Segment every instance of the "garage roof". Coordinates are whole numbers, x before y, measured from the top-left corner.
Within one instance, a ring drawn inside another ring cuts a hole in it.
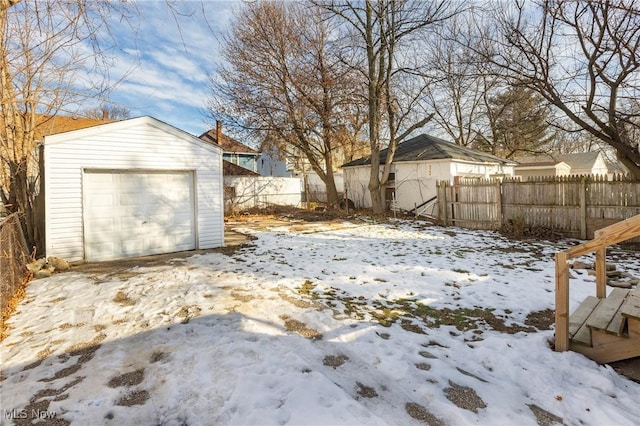
[[[452,159],[486,163],[515,164],[515,162],[486,153],[473,150],[444,140],[436,137],[425,134],[421,134],[398,145],[393,161],[395,163],[400,162],[438,160],[445,159]],[[341,167],[359,166],[371,164],[371,157],[367,156],[345,164]],[[388,150],[385,149],[380,152],[380,161],[385,162]]]

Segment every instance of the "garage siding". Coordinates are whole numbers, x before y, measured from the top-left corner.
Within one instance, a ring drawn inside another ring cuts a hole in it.
[[[82,260],[84,256],[83,213],[83,191],[82,186],[84,170],[153,171],[190,171],[195,176],[196,222],[196,246],[201,249],[222,246],[224,241],[222,193],[222,169],[221,150],[189,134],[150,117],[143,117],[45,137],[44,153],[45,163],[45,211],[47,256],[58,256],[73,261]]]

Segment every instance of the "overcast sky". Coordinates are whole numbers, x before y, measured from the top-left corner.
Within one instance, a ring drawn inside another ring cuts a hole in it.
[[[209,72],[214,72],[218,53],[218,38],[229,24],[233,9],[241,6],[241,2],[210,0],[173,3],[163,0],[137,1],[139,16],[132,25],[114,19],[110,26],[116,39],[116,47],[108,52],[113,56],[113,66],[109,73],[113,80],[121,79],[109,96],[111,100],[129,108],[132,117],[148,115],[191,133],[198,135],[212,127],[205,119],[204,111],[206,99],[209,95],[207,85]]]

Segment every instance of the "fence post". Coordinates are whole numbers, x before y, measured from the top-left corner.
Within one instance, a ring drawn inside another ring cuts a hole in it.
[[[451,221],[450,219],[451,226],[455,225],[456,214],[456,210],[457,204],[456,206],[457,198],[457,191],[458,189],[457,185],[458,181],[454,181],[454,184],[450,186],[451,202],[451,217],[450,215]]]
[[[555,309],[555,322],[556,326],[555,335],[555,350],[561,352],[569,349],[569,285],[568,262],[568,257],[567,252],[557,252],[555,256]]]
[[[443,182],[442,180],[440,188],[441,196],[442,222],[443,226],[447,226],[448,222],[448,217],[447,219],[448,214],[447,201],[447,192],[446,188],[447,184],[444,180]]]
[[[580,182],[579,196],[579,200],[580,206],[579,205],[580,213],[579,211],[580,219],[580,238],[586,241],[587,237],[587,219],[586,196],[586,192],[587,186],[585,177],[583,177]]]
[[[497,228],[498,230],[502,228],[503,220],[503,211],[501,191],[502,183],[500,179],[496,179],[496,207],[497,211],[496,214],[498,223],[497,224]]]
[[[595,263],[596,277],[596,297],[600,299],[606,298],[606,287],[607,283],[606,266],[606,247],[603,247],[596,250],[596,259]]]

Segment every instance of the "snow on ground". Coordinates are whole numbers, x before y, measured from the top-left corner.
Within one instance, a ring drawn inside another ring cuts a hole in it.
[[[601,366],[574,352],[556,353],[548,348],[554,332],[542,324],[526,321],[530,314],[554,309],[554,253],[573,243],[512,242],[495,233],[434,227],[418,222],[399,221],[388,224],[343,222],[338,226],[284,226],[265,231],[246,230],[258,239],[230,255],[216,252],[175,259],[161,266],[134,268],[123,274],[62,273],[29,284],[27,297],[9,322],[13,329],[0,346],[2,369],[0,403],[3,424],[23,424],[32,413],[55,417],[57,424],[91,425],[330,424],[350,425],[469,424],[535,424],[633,425],[640,419],[640,385],[620,376],[610,366]],[[596,294],[593,276],[573,272],[570,308],[574,309],[585,296]],[[640,260],[633,258],[618,266],[640,271]]]

